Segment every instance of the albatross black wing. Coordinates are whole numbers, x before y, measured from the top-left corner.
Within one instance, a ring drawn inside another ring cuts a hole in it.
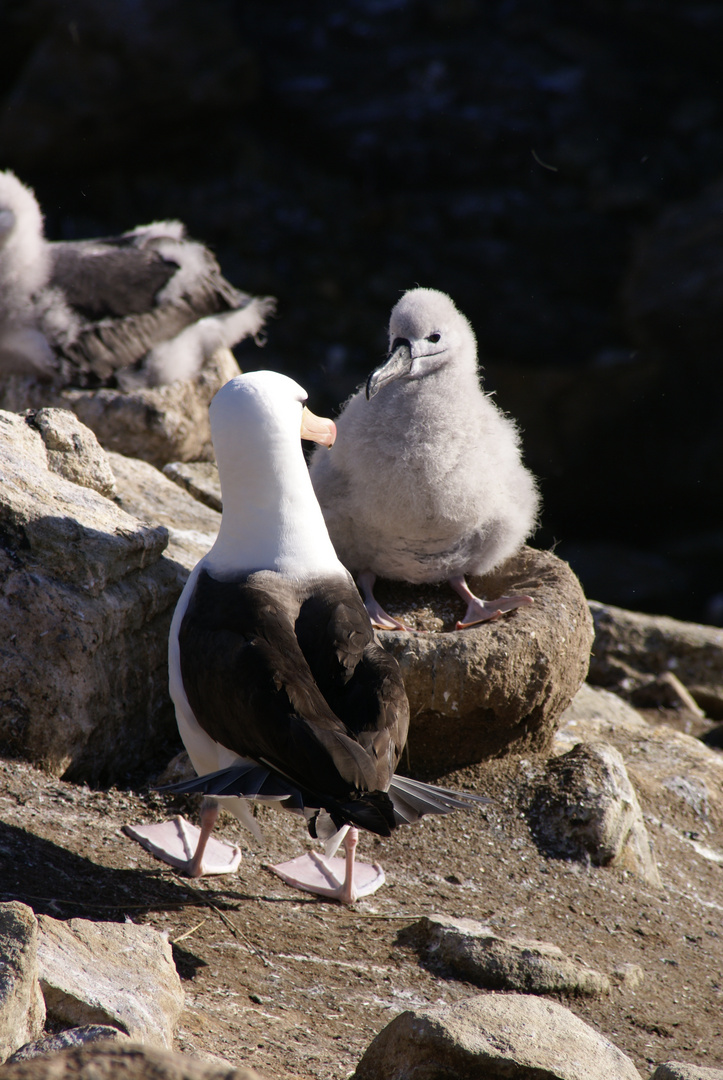
[[[409,705],[399,667],[395,659],[377,644],[368,614],[353,582],[337,578],[314,590],[302,603],[295,626],[297,639],[314,678],[326,701],[364,748],[375,766],[376,787],[387,791],[407,738],[409,719]]]
[[[305,589],[267,570],[232,581],[217,581],[202,570],[180,627],[179,640],[183,686],[198,723],[213,739],[246,758],[267,767],[302,792],[306,806],[325,808],[337,824],[352,823],[387,836],[397,822],[386,789],[392,777],[388,764],[391,739],[388,732],[377,724],[358,730],[337,713],[323,693],[302,650],[294,629],[306,594]],[[362,663],[368,647],[357,641],[361,658],[354,668],[338,676],[336,705],[343,700],[342,687],[351,687],[350,693],[372,702],[379,696],[387,676],[375,670],[370,689],[355,685],[355,673]],[[323,587],[323,583],[314,584],[317,594]],[[331,667],[339,668],[338,658]]]
[[[254,761],[169,786],[161,790],[247,797],[288,797],[291,805],[328,809],[337,827],[346,821],[385,835],[398,824],[413,823],[427,814],[443,814],[488,803],[490,799],[433,785],[393,774],[407,736],[409,709],[397,663],[375,643],[365,608],[354,588],[335,578],[298,592],[277,575],[265,571],[233,583],[216,581],[202,572],[179,634],[184,687],[199,723],[215,740]]]

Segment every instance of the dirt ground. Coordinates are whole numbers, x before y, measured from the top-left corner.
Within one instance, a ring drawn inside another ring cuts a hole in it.
[[[609,998],[560,1000],[631,1056],[646,1079],[655,1063],[673,1059],[723,1068],[723,864],[695,852],[690,820],[660,817],[645,806],[665,887],[661,893],[620,872],[546,858],[534,847],[524,812],[533,761],[507,759],[462,770],[443,779],[444,783],[492,796],[490,806],[401,829],[389,841],[363,836],[358,856],[384,864],[388,884],[350,909],[293,891],[265,868],[268,862],[287,858],[312,845],[297,817],[262,807],[258,813],[267,840],[263,850],[229,815],[221,815],[219,833],[242,846],[245,856],[238,876],[189,882],[156,861],[120,831],[123,824],[155,821],[180,810],[194,820],[197,804],[148,791],[96,791],[50,778],[22,762],[0,761],[0,900],[18,899],[53,917],[145,922],[169,934],[187,998],[176,1043],[181,1051],[216,1054],[235,1064],[251,1065],[270,1080],[337,1080],[350,1075],[373,1036],[404,1008],[460,1000],[478,989],[425,968],[401,932],[425,913],[440,912],[484,921],[501,933],[543,939],[606,974],[624,963],[640,964],[646,978],[635,992],[614,986]],[[714,852],[723,850],[723,822],[709,819],[703,843]]]

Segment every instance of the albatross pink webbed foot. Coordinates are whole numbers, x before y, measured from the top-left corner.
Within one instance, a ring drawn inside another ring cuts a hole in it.
[[[468,587],[464,576],[449,579],[449,584],[468,604],[464,618],[457,622],[455,628],[459,630],[468,628],[484,622],[496,620],[503,615],[520,607],[529,605],[534,603],[534,599],[528,595],[506,596],[490,601],[483,600],[475,596]]]
[[[291,887],[340,901],[345,904],[352,904],[360,897],[372,894],[385,882],[385,873],[378,864],[356,863],[355,852],[358,840],[358,831],[351,827],[344,840],[346,858],[328,858],[313,851],[289,861],[268,867]]]
[[[401,630],[409,632],[414,632],[406,624],[385,612],[374,596],[373,591],[376,575],[370,571],[363,571],[358,575],[357,583],[373,626],[379,629],[392,630]]]
[[[138,842],[157,858],[182,871],[189,877],[235,873],[238,869],[241,859],[241,849],[210,837],[218,815],[218,803],[211,799],[205,799],[201,811],[201,829],[193,825],[180,815],[165,823],[136,826],[124,826],[123,831]]]

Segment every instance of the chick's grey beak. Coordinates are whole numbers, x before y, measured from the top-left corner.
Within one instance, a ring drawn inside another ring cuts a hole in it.
[[[412,356],[410,343],[405,339],[395,339],[393,350],[387,360],[370,374],[366,386],[366,395],[368,401],[381,389],[390,382],[409,374],[412,366]]]

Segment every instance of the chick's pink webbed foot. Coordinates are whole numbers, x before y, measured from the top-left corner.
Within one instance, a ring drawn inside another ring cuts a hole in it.
[[[527,606],[534,603],[534,599],[528,595],[510,596],[505,596],[494,600],[486,601],[475,596],[468,587],[464,575],[449,579],[449,584],[468,605],[464,618],[456,623],[456,630],[465,629],[483,622],[492,621],[511,611],[523,606]]]

